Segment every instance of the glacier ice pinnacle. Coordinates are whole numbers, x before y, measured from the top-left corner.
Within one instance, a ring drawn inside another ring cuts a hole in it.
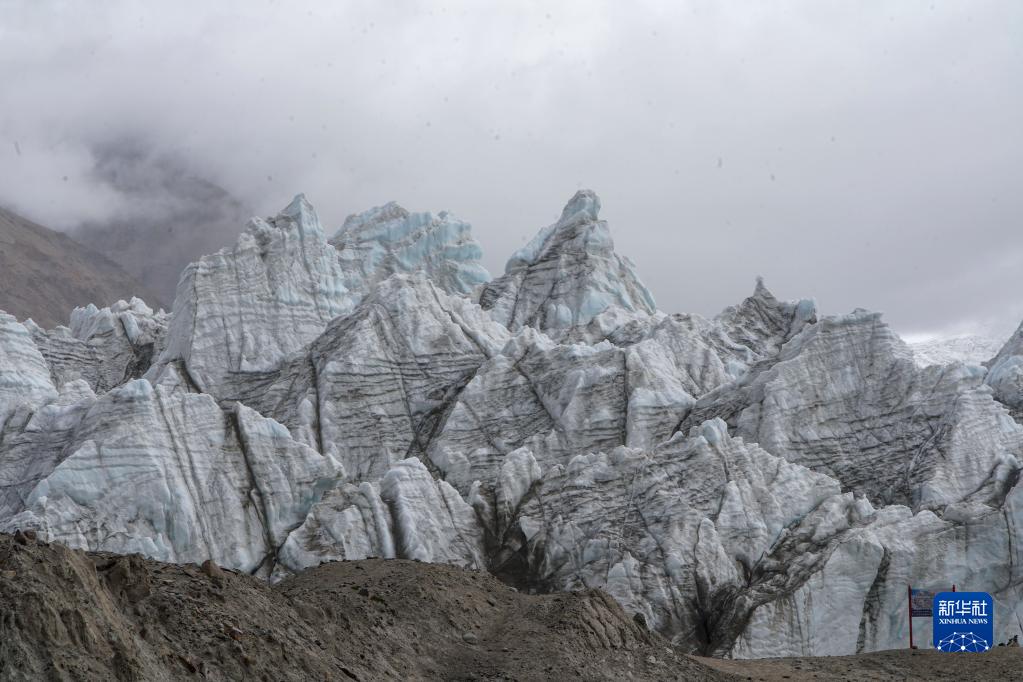
[[[411,213],[392,202],[349,217],[330,241],[338,251],[352,289],[366,289],[396,273],[421,271],[426,272],[437,287],[454,294],[471,295],[477,287],[490,279],[490,275],[480,263],[482,249],[472,236],[470,226],[447,212],[441,212],[436,216],[430,213]]]
[[[469,226],[449,213],[413,213],[392,202],[348,218],[329,240],[313,208],[301,194],[276,217],[252,220],[235,244],[191,264],[182,275],[172,313],[154,312],[140,300],[74,310],[69,326],[48,330],[0,313],[0,531],[32,528],[50,540],[93,550],[140,553],[168,562],[214,562],[274,581],[327,560],[395,556],[486,569],[515,585],[541,591],[602,587],[632,613],[689,650],[728,656],[843,654],[901,646],[905,643],[905,585],[965,585],[992,593],[1000,605],[1002,637],[1023,614],[1021,459],[1023,455],[1023,327],[985,364],[958,362],[955,349],[911,349],[873,312],[820,317],[813,300],[779,301],[759,279],[751,296],[713,318],[660,312],[629,261],[616,253],[596,195],[584,189],[571,198],[559,219],[511,257],[503,274],[491,281]]]
[[[599,219],[600,201],[594,191],[580,190],[566,205],[558,222],[546,228],[508,260],[505,274],[486,285],[480,295],[480,303],[498,321],[513,331],[529,326],[541,331],[559,335],[572,328],[586,325],[597,315],[612,307],[625,311],[652,314],[655,310],[653,298],[634,273],[632,263],[616,254],[607,224]]]
[[[1012,409],[1017,418],[1023,417],[1023,323],[990,362],[986,383],[991,386],[997,398]]]

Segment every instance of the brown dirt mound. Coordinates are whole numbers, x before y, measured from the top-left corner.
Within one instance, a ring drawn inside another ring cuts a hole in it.
[[[485,573],[402,560],[372,560],[326,564],[274,586],[212,565],[170,565],[130,556],[83,552],[0,534],[0,680],[181,680],[377,680],[386,679],[507,680],[576,679],[725,680],[733,676],[712,670],[673,650],[663,639],[632,621],[610,597],[599,591],[536,596],[518,593]]]
[[[272,587],[259,580],[211,565],[170,565],[132,556],[81,552],[19,536],[0,535],[0,680],[427,680],[758,680],[1023,680],[1023,652],[1018,648],[997,648],[986,654],[955,655],[929,651],[889,651],[853,656],[732,661],[686,657],[631,619],[602,591],[533,596],[519,593],[485,573],[403,560],[371,560],[325,564]]]

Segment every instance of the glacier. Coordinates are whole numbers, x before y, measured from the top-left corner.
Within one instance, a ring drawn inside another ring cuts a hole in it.
[[[469,225],[448,212],[414,213],[393,202],[352,216],[330,236],[302,194],[274,217],[252,219],[235,243],[185,268],[171,312],[153,311],[140,299],[72,310],[68,326],[48,330],[0,312],[0,532],[27,529],[75,548],[147,555],[161,561],[215,563],[273,581],[330,560],[396,557],[485,569],[523,590],[538,592],[600,588],[686,650],[728,657],[843,654],[906,646],[906,586],[987,590],[997,598],[999,638],[1008,638],[1023,615],[1020,525],[1023,520],[1023,327],[984,363],[908,346],[872,311],[822,316],[813,300],[779,301],[759,278],[750,296],[713,318],[660,311],[629,260],[617,254],[596,193],[583,189],[569,200],[560,217],[510,258],[503,274],[491,279]]]

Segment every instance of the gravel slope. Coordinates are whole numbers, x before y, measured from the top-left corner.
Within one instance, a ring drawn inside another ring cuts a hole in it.
[[[932,650],[892,650],[852,656],[788,658],[740,661],[700,658],[695,659],[718,671],[734,675],[739,679],[770,682],[822,680],[835,681],[915,681],[924,682],[946,680],[987,682],[1015,680],[1023,680],[1023,655],[1020,648],[1001,647],[984,654],[947,654]]]
[[[259,580],[212,566],[162,564],[139,557],[82,552],[20,536],[0,535],[0,680],[548,680],[763,680],[1023,680],[1023,655],[1019,648],[998,648],[985,655],[951,655],[930,651],[887,651],[855,656],[735,661],[684,656],[624,614],[611,597],[600,591],[538,595],[521,594],[485,573],[411,561],[374,559],[323,564],[271,587]]]
[[[538,596],[518,593],[486,573],[402,560],[371,560],[324,564],[272,587],[253,578],[208,566],[163,564],[133,556],[86,553],[3,534],[0,538],[0,680],[109,680],[375,680],[388,679],[503,680],[584,679],[731,680],[674,651],[664,640],[628,618],[611,598],[599,591]]]

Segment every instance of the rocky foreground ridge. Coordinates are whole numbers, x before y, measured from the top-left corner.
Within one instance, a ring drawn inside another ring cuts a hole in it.
[[[0,679],[6,680],[226,680],[461,680],[632,679],[706,681],[745,679],[712,670],[675,650],[662,638],[628,617],[608,595],[596,590],[566,594],[533,596],[517,593],[487,574],[444,565],[380,559],[325,564],[271,586],[264,581],[214,566],[164,564],[140,557],[84,552],[38,543],[22,535],[0,535]]]
[[[920,367],[909,347],[873,312],[820,317],[812,301],[782,302],[759,283],[751,297],[713,318],[660,312],[628,260],[616,254],[595,193],[583,191],[571,199],[560,219],[510,258],[505,274],[490,280],[468,225],[449,214],[415,214],[392,203],[353,217],[329,240],[311,205],[301,195],[275,218],[252,220],[235,244],[190,265],[182,275],[171,315],[156,314],[140,301],[74,311],[70,326],[50,330],[0,314],[0,532],[31,528],[43,539],[94,551],[141,554],[166,563],[214,563],[276,582],[328,560],[391,557],[485,569],[525,591],[548,592],[599,588],[685,650],[730,657],[843,654],[904,646],[906,585],[941,588],[953,583],[995,595],[1000,640],[1016,633],[1023,618],[1020,463],[1023,453],[1023,327],[986,367],[952,363]]]

